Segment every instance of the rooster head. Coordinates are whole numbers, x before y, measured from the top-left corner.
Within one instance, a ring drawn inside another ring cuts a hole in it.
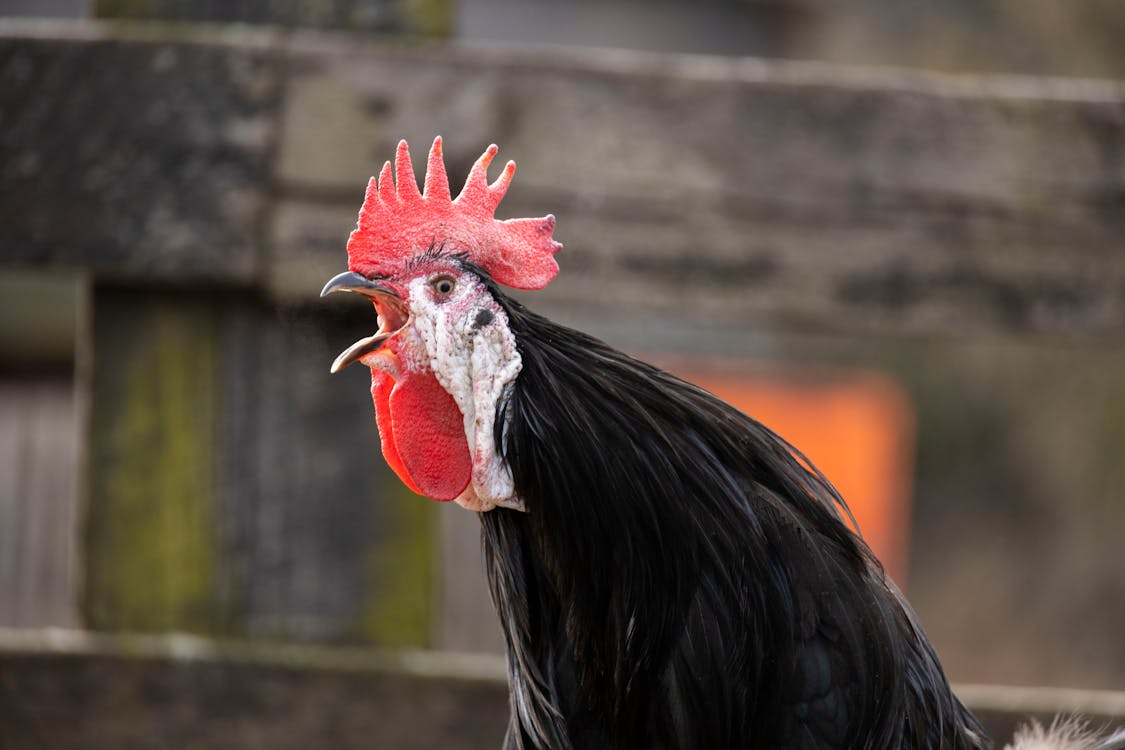
[[[497,410],[506,391],[521,369],[521,358],[504,309],[493,294],[489,280],[520,289],[541,289],[559,272],[553,256],[562,246],[553,240],[554,217],[500,221],[493,216],[514,174],[516,163],[509,161],[498,179],[489,185],[486,172],[498,149],[492,144],[475,163],[459,196],[452,200],[439,136],[431,147],[423,193],[418,190],[406,141],[399,142],[394,167],[387,161],[378,177],[370,180],[356,228],[348,241],[349,270],[328,281],[321,295],[345,290],[370,298],[378,314],[379,331],[350,345],[332,364],[332,373],[356,361],[371,368],[372,392],[384,457],[395,472],[413,491],[440,501],[454,500],[472,510],[488,510],[498,505],[523,509],[515,495],[510,472],[499,455],[494,440]]]

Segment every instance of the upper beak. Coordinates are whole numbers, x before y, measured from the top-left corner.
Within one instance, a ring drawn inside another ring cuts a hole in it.
[[[339,274],[331,279],[325,286],[320,294],[321,298],[333,292],[346,291],[353,292],[376,299],[389,297],[401,304],[401,299],[395,291],[380,283],[369,279],[355,272],[348,271]]]
[[[382,346],[384,342],[399,332],[410,321],[407,307],[397,292],[384,284],[368,279],[360,274],[348,271],[337,275],[326,284],[321,293],[321,297],[340,291],[350,291],[364,296],[374,301],[379,312],[379,329],[374,335],[356,341],[338,356],[330,368],[331,373],[335,373],[343,368]]]

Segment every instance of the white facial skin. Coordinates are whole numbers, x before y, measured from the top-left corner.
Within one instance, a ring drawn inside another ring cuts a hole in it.
[[[417,275],[405,282],[406,297],[412,321],[398,336],[398,353],[404,367],[425,367],[432,371],[440,385],[451,394],[463,415],[466,438],[472,458],[472,476],[469,485],[455,501],[469,510],[486,511],[498,506],[524,510],[524,504],[515,494],[511,472],[498,455],[494,438],[494,423],[499,403],[506,388],[520,372],[522,364],[506,314],[476,275],[462,270],[455,262],[443,260],[427,264]]]

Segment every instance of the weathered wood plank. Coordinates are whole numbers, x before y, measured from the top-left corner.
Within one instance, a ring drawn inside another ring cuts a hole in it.
[[[232,604],[240,631],[254,634],[330,640],[357,638],[385,645],[428,646],[435,574],[435,507],[405,491],[380,457],[366,370],[354,368],[334,377],[327,369],[339,350],[370,332],[370,306],[358,310],[347,300],[314,313],[288,309],[281,314],[256,305],[228,306],[221,338],[221,422],[216,436],[225,556],[231,568],[227,575],[236,583]]]
[[[188,638],[106,637],[83,633],[11,634],[0,632],[0,723],[7,748],[204,748],[220,750],[254,747],[287,748],[488,748],[500,745],[509,712],[502,660],[417,652],[392,654],[361,650],[244,644]],[[1000,745],[1009,740],[1014,726],[1034,717],[1048,721],[1057,712],[1074,713],[1099,725],[1116,726],[1125,721],[1125,692],[1013,688],[989,685],[956,685],[954,690],[981,716],[987,732]]]
[[[268,2],[231,2],[220,0],[184,2],[180,0],[98,0],[95,11],[98,17],[116,19],[136,19],[277,25],[304,28],[329,28],[386,33],[407,31],[435,36],[449,36],[455,21],[454,4],[449,0],[290,0],[272,0]]]
[[[291,649],[212,648],[208,642],[181,638],[154,644],[147,639],[96,639],[93,643],[59,650],[0,649],[0,737],[6,750],[132,748],[144,750],[173,747],[204,750],[268,748],[279,750],[390,748],[397,750],[463,750],[500,747],[508,718],[507,691],[501,675],[425,654],[404,658],[353,650],[336,654],[323,648],[290,658]]]
[[[260,246],[254,230],[263,215],[280,82],[268,48],[191,44],[175,38],[152,43],[105,38],[29,39],[5,34],[0,47],[0,113],[3,123],[0,151],[0,239],[4,261],[91,268],[103,276],[184,281],[193,278],[245,281],[252,279]]]
[[[76,626],[78,499],[78,413],[73,384],[66,378],[49,379],[7,378],[0,380],[0,495],[0,627]]]
[[[434,647],[457,652],[487,652],[499,654],[504,652],[503,634],[492,600],[485,574],[480,534],[480,521],[476,513],[463,512],[459,508],[446,510],[440,514],[440,588],[435,623]]]
[[[160,630],[177,629],[217,632],[226,620],[225,613],[218,610],[214,595],[217,561],[215,467],[215,440],[218,403],[218,316],[205,305],[150,293],[95,292],[94,323],[95,362],[91,392],[89,491],[85,536],[85,615],[89,625],[110,629]]]
[[[521,164],[516,184],[502,209],[503,215],[558,214],[564,273],[546,291],[531,296],[540,306],[665,314],[720,324],[889,331],[1042,331],[1102,335],[1125,331],[1125,211],[1125,87],[1116,84],[991,77],[976,79],[886,71],[840,71],[809,64],[591,53],[580,58],[516,52],[412,51],[363,47],[334,51],[300,40],[293,46],[290,111],[330,97],[338,119],[366,117],[348,140],[286,139],[280,154],[281,165],[352,161],[328,182],[282,169],[283,185],[295,197],[312,188],[341,195],[339,203],[282,203],[274,219],[272,271],[279,293],[314,292],[313,272],[337,263],[364,182],[404,135],[416,143],[416,170],[423,170],[424,149],[435,132],[446,134],[445,154],[452,173],[462,176],[483,145],[492,139]]]
[[[90,626],[112,630],[180,630],[326,640],[358,639],[386,646],[426,646],[432,642],[437,532],[433,505],[404,491],[381,459],[368,388],[369,374],[358,368],[336,377],[327,370],[337,351],[370,331],[369,307],[353,320],[348,304],[312,315],[291,309],[280,315],[253,297],[99,287],[95,296],[93,404],[85,566],[85,615]]]
[[[444,133],[450,172],[462,176],[485,144],[495,139],[522,167],[502,215],[557,213],[565,273],[537,299],[547,306],[677,315],[724,325],[893,332],[1046,332],[1098,337],[1120,335],[1125,323],[1125,85],[1111,82],[1007,77],[961,77],[811,64],[594,51],[556,52],[396,46],[328,35],[254,36],[244,49],[227,34],[128,26],[117,41],[98,24],[60,25],[29,40],[27,27],[8,23],[4,65],[3,239],[8,259],[81,265],[136,278],[205,276],[265,287],[281,297],[313,298],[326,267],[338,268],[364,183],[403,135],[416,143],[417,160],[434,133]],[[30,95],[85,70],[111,71],[65,97]]]
[[[73,370],[78,336],[77,331],[84,291],[83,283],[77,275],[57,272],[26,271],[3,268],[0,272],[0,359],[6,369],[18,369],[28,373],[48,371],[68,372]]]
[[[385,31],[396,24],[395,0],[321,0],[314,2],[303,2],[299,0],[275,0],[271,2],[244,2],[232,3],[221,0],[186,2],[179,0],[98,0],[95,11],[98,17],[113,19],[137,19],[171,21],[198,21],[224,23],[263,23],[300,27],[327,27]]]

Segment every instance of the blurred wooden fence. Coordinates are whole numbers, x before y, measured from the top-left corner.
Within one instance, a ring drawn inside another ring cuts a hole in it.
[[[109,637],[78,633],[17,634],[0,630],[0,733],[6,750],[117,748],[193,748],[221,750],[257,747],[294,750],[314,747],[448,750],[499,747],[506,727],[508,712],[504,663],[500,657],[274,645],[213,641],[190,637]],[[1116,726],[1125,721],[1125,692],[1005,688],[985,685],[954,686],[1000,747],[1011,738],[1015,727],[1034,718],[1046,724],[1059,710],[1088,719],[1096,726]]]
[[[32,627],[44,625],[77,626],[78,621],[74,598],[77,577],[78,499],[77,479],[79,420],[73,384],[64,380],[39,380],[14,382],[0,381],[0,466],[5,468],[0,474],[0,627]]]
[[[483,586],[472,515],[438,519],[436,507],[408,495],[381,464],[364,372],[327,376],[332,356],[374,324],[369,308],[315,297],[325,280],[345,267],[344,245],[368,178],[407,136],[419,161],[434,134],[442,133],[449,172],[460,176],[491,140],[521,165],[503,216],[558,214],[565,272],[533,304],[542,311],[611,332],[629,326],[628,343],[718,349],[750,331],[804,331],[896,339],[965,333],[1002,339],[1052,337],[1092,349],[1119,349],[1125,326],[1125,88],[1113,82],[938,75],[793,63],[598,52],[483,50],[370,42],[353,37],[213,28],[0,22],[0,260],[5,268],[75,274],[90,291],[89,311],[78,325],[75,389],[90,418],[67,422],[66,388],[37,397],[39,385],[5,390],[3,442],[9,479],[0,502],[3,542],[0,572],[0,623],[72,624],[79,594],[79,621],[95,628],[276,636],[398,645],[495,648],[495,625]],[[51,428],[60,447],[47,473],[18,458]],[[55,505],[37,505],[23,475],[43,476]],[[14,613],[31,585],[41,613],[26,620]],[[84,505],[78,540],[59,541],[76,527],[73,486]],[[63,571],[41,586],[25,576],[37,568]]]

